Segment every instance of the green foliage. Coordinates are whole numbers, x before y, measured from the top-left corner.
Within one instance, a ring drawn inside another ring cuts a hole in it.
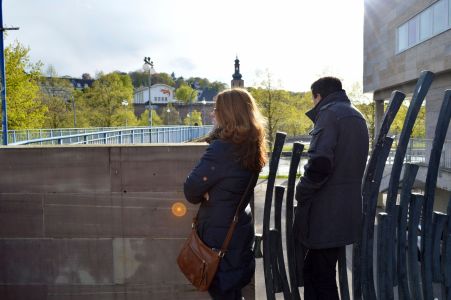
[[[135,71],[129,73],[134,88],[143,87],[141,86],[148,87],[149,85],[149,73],[144,71]],[[156,73],[151,75],[152,85],[160,83],[161,84],[165,84],[170,86],[175,87],[175,82],[173,78],[169,74],[162,72],[158,73]]]
[[[8,129],[42,128],[45,122],[45,115],[48,108],[39,100],[39,79],[41,75],[42,62],[34,63],[30,62],[29,53],[29,48],[24,47],[18,41],[5,48],[6,73],[7,99]]]
[[[164,124],[167,125],[177,125],[181,124],[180,116],[178,111],[170,104],[168,104],[168,106],[162,109],[161,115],[161,119],[162,119]]]
[[[48,110],[45,120],[44,127],[47,128],[69,128],[74,127],[74,109],[77,110],[75,100],[75,91],[69,80],[63,78],[59,78],[53,66],[49,66],[46,72],[49,77],[40,77],[40,98],[43,104],[45,104]],[[80,127],[81,123],[77,122],[76,127]]]
[[[140,116],[138,124],[140,126],[149,126],[149,110],[145,110]],[[153,111],[152,109],[152,126],[158,126],[163,125],[163,122],[161,118],[154,109]]]
[[[86,116],[91,126],[98,127],[108,127],[115,126],[118,119],[116,115],[121,114],[120,110],[124,109],[121,101],[126,100],[130,103],[133,96],[133,88],[130,76],[117,73],[111,73],[109,74],[99,74],[98,78],[94,83],[92,87],[85,90],[82,98],[84,103],[83,104],[87,111]],[[128,105],[127,109],[133,111],[132,105]]]
[[[140,123],[139,122],[134,113],[133,110],[128,109],[128,107],[124,107],[121,109],[119,109],[113,114],[112,119],[112,123],[114,127],[129,126],[136,126]]]
[[[194,102],[194,99],[197,99],[197,91],[186,84],[182,84],[176,91],[175,93],[176,99],[182,101],[186,103]]]
[[[359,102],[355,102],[355,106],[362,114],[366,120],[367,126],[368,126],[369,134],[371,140],[374,140],[375,122],[374,113],[375,115],[375,103],[376,102],[372,101],[368,103]]]
[[[401,133],[407,113],[410,102],[408,101],[404,101],[399,110],[390,128],[390,133],[395,135],[399,135]],[[426,110],[424,104],[420,109],[412,131],[411,137],[421,138],[425,138],[425,118]]]
[[[312,107],[311,93],[291,93],[287,91],[279,89],[275,89],[273,86],[274,82],[269,71],[266,71],[264,75],[265,77],[258,88],[249,88],[248,90],[256,100],[261,112],[267,119],[267,127],[268,139],[271,145],[274,140],[276,131],[284,131],[289,135],[293,136],[302,134],[306,134],[313,124],[305,115],[306,111]]]
[[[199,126],[202,126],[202,114],[196,110],[194,110],[186,116],[183,121],[184,125],[190,125],[192,126],[196,124]]]

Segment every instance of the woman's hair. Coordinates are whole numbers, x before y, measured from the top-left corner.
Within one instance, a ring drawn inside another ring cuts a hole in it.
[[[235,148],[235,153],[242,166],[247,169],[255,171],[261,171],[267,160],[265,132],[266,121],[260,112],[252,95],[247,91],[243,89],[229,89],[219,93],[216,97],[216,105],[215,109],[216,127],[212,134],[212,138],[218,138],[232,143],[239,146]]]

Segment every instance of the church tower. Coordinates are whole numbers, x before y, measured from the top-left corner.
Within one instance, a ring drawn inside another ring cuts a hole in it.
[[[238,57],[236,57],[235,62],[235,71],[233,75],[232,74],[233,79],[231,82],[231,88],[244,88],[244,81],[242,80],[242,76],[240,73],[240,65]]]

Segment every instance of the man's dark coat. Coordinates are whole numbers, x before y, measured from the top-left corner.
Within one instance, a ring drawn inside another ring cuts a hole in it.
[[[295,238],[308,248],[313,249],[332,248],[354,243],[359,237],[361,230],[362,206],[361,185],[368,154],[369,137],[366,123],[360,112],[352,106],[344,90],[331,94],[320,101],[307,115],[314,123],[314,128],[311,132],[312,139],[308,150],[309,160],[305,167],[305,172],[296,188],[296,199],[298,203],[295,219],[294,228]]]

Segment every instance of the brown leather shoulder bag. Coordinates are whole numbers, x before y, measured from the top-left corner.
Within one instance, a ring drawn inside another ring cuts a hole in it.
[[[254,174],[251,179],[237,207],[234,217],[222,246],[221,249],[212,248],[206,245],[200,238],[197,233],[197,215],[193,220],[191,232],[178,256],[177,261],[179,267],[189,281],[200,291],[207,291],[217,271],[220,260],[225,254],[237,223],[240,209],[252,185],[255,185],[256,174]]]

